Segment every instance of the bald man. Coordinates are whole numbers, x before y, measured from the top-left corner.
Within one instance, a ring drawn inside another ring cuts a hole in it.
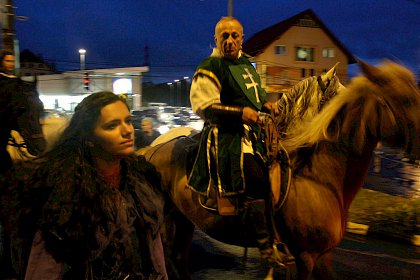
[[[216,45],[212,54],[199,65],[193,77],[190,94],[190,98],[193,111],[206,121],[202,133],[199,152],[188,182],[189,187],[202,194],[207,194],[207,189],[211,182],[217,189],[221,196],[237,199],[241,206],[242,215],[246,217],[247,224],[251,225],[252,231],[250,235],[255,236],[261,255],[262,260],[272,266],[292,261],[294,257],[273,250],[273,235],[268,224],[270,220],[271,211],[265,211],[270,208],[267,202],[270,196],[270,186],[263,155],[266,155],[265,146],[261,138],[261,129],[259,125],[259,111],[271,111],[273,105],[266,102],[266,93],[260,84],[260,77],[246,55],[241,52],[244,36],[242,24],[234,17],[224,17],[216,24],[214,38]]]

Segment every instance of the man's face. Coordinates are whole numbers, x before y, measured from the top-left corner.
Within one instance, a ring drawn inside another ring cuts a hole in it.
[[[142,120],[141,125],[142,131],[146,133],[150,133],[153,132],[153,124],[148,120]]]
[[[5,70],[10,72],[14,71],[15,61],[15,59],[13,55],[5,55],[3,59],[3,66]]]
[[[244,36],[243,33],[243,29],[241,25],[238,21],[234,20],[222,20],[216,25],[215,40],[217,47],[222,53],[224,57],[234,59],[238,58],[239,53],[241,49]]]

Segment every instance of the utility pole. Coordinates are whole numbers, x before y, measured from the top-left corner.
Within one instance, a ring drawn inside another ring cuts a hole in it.
[[[14,53],[14,17],[15,17],[14,13],[12,0],[2,0],[1,5],[1,14],[2,36],[2,49]]]
[[[231,17],[233,16],[233,0],[228,0],[228,16]]]

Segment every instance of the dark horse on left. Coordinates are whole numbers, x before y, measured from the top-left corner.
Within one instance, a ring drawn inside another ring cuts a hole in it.
[[[30,154],[37,156],[46,148],[46,142],[43,136],[40,118],[43,111],[43,105],[39,97],[36,87],[36,81],[32,82],[23,81],[19,78],[10,78],[0,77],[0,118],[1,122],[0,129],[0,202],[4,203],[7,199],[4,192],[6,188],[12,184],[14,180],[12,161],[10,156],[6,149],[9,141],[12,130],[18,131],[23,138],[27,149]],[[7,213],[1,213],[0,232],[0,279],[14,278],[14,273],[10,263],[10,250],[9,241],[4,231],[4,227],[7,217]]]

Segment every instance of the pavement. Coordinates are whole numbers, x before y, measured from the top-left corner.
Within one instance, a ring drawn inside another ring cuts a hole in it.
[[[363,188],[381,192],[390,195],[403,197],[409,199],[420,199],[420,166],[419,162],[408,158],[401,150],[387,147],[380,147],[375,152]],[[374,230],[370,225],[356,223],[349,221],[347,225],[347,232],[364,235],[372,235]],[[411,238],[411,245],[420,246],[420,235],[413,235]],[[380,235],[384,235],[383,231]],[[388,236],[391,238],[394,236]]]

